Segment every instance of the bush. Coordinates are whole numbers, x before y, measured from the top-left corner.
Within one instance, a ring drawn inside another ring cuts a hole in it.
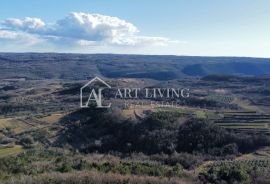
[[[221,153],[223,156],[230,155],[237,155],[238,153],[238,147],[236,143],[231,143],[233,144],[228,144],[222,147],[221,152]]]
[[[178,138],[178,142],[177,151],[180,152],[186,152],[191,153],[195,151],[203,153],[209,153],[209,150],[215,148],[215,147],[219,148],[227,144],[227,131],[224,129],[212,123],[209,123],[204,120],[192,120],[187,122],[184,125],[179,128]]]
[[[203,159],[202,156],[195,155],[187,153],[176,153],[176,152],[170,155],[160,154],[151,156],[151,159],[157,161],[158,161],[171,166],[175,166],[179,164],[184,168],[186,169],[190,169],[194,168],[201,163],[202,163]]]
[[[207,181],[209,182],[216,183],[220,181],[225,181],[229,183],[239,182],[243,182],[248,180],[249,178],[249,174],[250,170],[248,166],[244,164],[240,163],[231,164],[229,163],[223,163],[222,165],[218,166],[211,166],[206,172],[202,173],[202,174]]]
[[[63,173],[72,171],[72,167],[71,164],[70,164],[66,162],[62,163],[60,167],[55,170],[61,172]]]
[[[194,119],[196,120],[191,120],[187,122],[179,128],[178,139],[177,152],[185,152],[192,153],[197,152],[201,153],[210,154],[216,156],[236,155],[240,152],[243,153],[252,151],[262,146],[266,146],[270,145],[270,140],[269,136],[263,135],[250,135],[242,133],[237,133],[231,132],[213,123],[202,120],[198,120]]]
[[[84,170],[96,170],[100,172],[108,173],[109,172],[116,173],[124,175],[137,175],[156,176],[163,177],[180,176],[183,172],[183,167],[179,164],[177,164],[173,167],[169,167],[163,166],[159,164],[146,163],[134,162],[124,162],[114,163],[110,162],[98,163],[88,163],[86,162],[82,164],[84,165],[79,167],[84,168]]]
[[[30,136],[26,136],[20,139],[20,144],[24,146],[25,148],[29,148],[33,147],[34,141],[34,139]]]

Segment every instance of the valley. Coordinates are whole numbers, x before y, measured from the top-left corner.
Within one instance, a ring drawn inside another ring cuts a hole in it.
[[[79,183],[187,183],[217,183],[221,182],[250,183],[254,181],[261,183],[269,183],[270,159],[270,78],[262,68],[270,66],[267,59],[246,58],[249,64],[243,66],[235,63],[244,62],[245,58],[218,58],[162,56],[106,55],[46,54],[14,54],[2,53],[0,59],[1,64],[0,83],[0,183]],[[86,108],[80,108],[80,88],[97,75],[105,80],[114,90],[128,88],[139,89],[189,89],[189,97],[179,99],[176,94],[165,99],[151,97],[147,98],[131,98],[124,100],[111,93],[106,94],[106,100],[112,103],[112,109],[98,109],[93,106]],[[186,60],[195,60],[193,66],[183,66],[191,62]],[[164,60],[168,61],[164,67],[158,63]],[[177,106],[160,106],[163,104],[177,104]],[[230,65],[219,74],[224,65]],[[249,67],[257,69],[250,73]],[[63,61],[69,64],[63,65]]]

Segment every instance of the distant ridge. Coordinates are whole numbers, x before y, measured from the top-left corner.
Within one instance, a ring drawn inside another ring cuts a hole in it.
[[[107,54],[80,54],[50,53],[0,53],[0,79],[26,78],[27,79],[58,79],[81,80],[85,80],[97,75],[110,78],[146,78],[160,80],[167,80],[176,79],[184,77],[201,77],[214,74],[224,75],[255,76],[270,75],[270,58],[236,57],[214,57],[192,56],[155,55],[129,55]]]

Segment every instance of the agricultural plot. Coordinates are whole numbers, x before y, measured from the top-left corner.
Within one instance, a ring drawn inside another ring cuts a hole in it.
[[[23,151],[23,150],[22,146],[16,145],[12,147],[0,147],[0,158],[2,158],[8,156],[15,155]]]
[[[253,111],[241,112],[236,112],[226,112],[224,113],[222,118],[215,120],[215,123],[225,128],[235,130],[233,131],[239,132],[258,133],[265,133],[269,134],[270,133],[269,129],[270,119],[270,115],[260,114],[257,113]]]
[[[50,124],[58,122],[64,115],[65,114],[50,114],[50,115],[39,118],[36,118],[40,121],[45,122]]]
[[[32,129],[42,128],[46,126],[50,125],[59,121],[64,115],[65,114],[51,114],[47,116],[24,117],[6,118],[4,118],[0,119],[0,127],[1,129],[5,128],[13,130],[16,133],[20,133],[24,131],[28,131]]]
[[[227,95],[210,95],[205,98],[208,100],[216,101],[218,102],[226,104],[232,103],[235,98],[233,96]]]
[[[219,167],[226,164],[231,165],[231,167],[232,167],[237,164],[244,164],[251,168],[256,167],[261,169],[265,171],[270,171],[270,160],[268,159],[252,159],[248,160],[230,160],[216,161],[211,164],[211,166],[215,167]]]
[[[12,118],[2,118],[4,119],[0,119],[0,128],[3,129],[8,129],[12,130],[16,133],[20,133],[26,130],[28,130],[32,128],[34,126],[20,119]]]

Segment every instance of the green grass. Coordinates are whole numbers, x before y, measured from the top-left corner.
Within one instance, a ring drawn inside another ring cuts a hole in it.
[[[207,117],[206,118],[206,113],[203,111],[196,111],[195,113],[195,117],[198,119],[206,119]]]
[[[234,97],[233,96],[223,95],[210,95],[206,97],[206,99],[216,101],[222,103],[228,104],[232,102],[234,99]]]
[[[1,148],[0,146],[0,158],[1,158],[17,154],[23,151],[23,150],[22,146],[16,145],[13,147],[3,147]]]

